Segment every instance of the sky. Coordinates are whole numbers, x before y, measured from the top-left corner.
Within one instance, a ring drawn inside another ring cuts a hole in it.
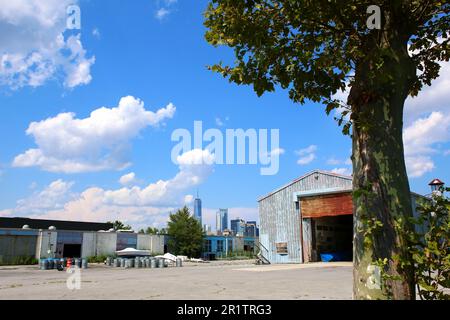
[[[233,62],[233,52],[228,48],[215,48],[205,43],[202,16],[208,1],[166,0],[105,1],[71,0],[0,0],[0,137],[0,216],[96,221],[121,220],[137,228],[165,226],[169,214],[185,204],[192,208],[194,195],[198,192],[203,203],[203,220],[214,228],[217,208],[229,208],[229,218],[241,217],[247,220],[258,220],[257,199],[296,178],[316,169],[351,175],[351,140],[343,135],[332,116],[326,116],[323,105],[309,102],[303,105],[293,104],[283,89],[258,97],[250,86],[237,86],[208,70],[207,66],[221,61]],[[441,76],[415,98],[408,98],[405,108],[404,133],[405,154],[411,190],[423,194],[429,193],[428,182],[435,178],[450,182],[450,63],[442,63]],[[206,141],[173,157],[171,152],[177,144],[171,136],[178,129],[186,129],[194,135],[194,121],[202,121],[203,130],[216,129],[225,135],[226,129],[279,130],[279,146],[268,150],[269,159],[279,158],[277,174],[261,175],[262,164],[218,164]],[[77,13],[67,7],[74,4],[80,8],[80,20],[75,19]],[[72,27],[80,21],[80,28],[67,29],[68,17]]]

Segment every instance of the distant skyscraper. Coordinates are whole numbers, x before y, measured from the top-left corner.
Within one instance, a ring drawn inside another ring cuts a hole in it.
[[[228,209],[219,209],[216,214],[216,230],[219,232],[223,231],[226,229],[228,229]]]
[[[201,200],[198,195],[198,191],[197,194],[197,196],[195,200],[194,201],[194,216],[200,223],[202,226],[202,204]]]
[[[256,237],[260,236],[259,235],[259,229],[257,226],[256,221],[248,221],[245,226],[245,236]]]
[[[237,218],[230,221],[230,227],[234,234],[234,235],[238,235],[243,236],[245,231],[245,222],[243,219]]]

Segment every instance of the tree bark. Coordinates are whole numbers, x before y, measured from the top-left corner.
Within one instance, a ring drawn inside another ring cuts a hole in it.
[[[411,268],[400,268],[396,255],[407,259],[406,242],[398,228],[409,228],[406,218],[412,215],[410,190],[405,166],[402,134],[403,122],[403,107],[416,71],[407,51],[407,37],[393,33],[387,38],[376,44],[381,51],[375,50],[373,59],[369,55],[356,66],[355,80],[350,93],[348,103],[352,109],[353,130],[352,135],[353,150],[354,228],[354,284],[353,291],[355,299],[415,299],[413,272]],[[375,63],[380,56],[381,52],[383,65],[375,67]],[[379,264],[386,258],[387,263],[383,266]]]

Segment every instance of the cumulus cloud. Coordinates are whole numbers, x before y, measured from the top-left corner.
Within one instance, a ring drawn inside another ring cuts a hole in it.
[[[66,203],[76,198],[76,194],[71,190],[74,183],[65,181],[60,179],[52,182],[41,191],[36,191],[28,197],[17,201],[17,205],[14,209],[2,210],[4,216],[12,214],[29,216],[27,215],[39,214],[45,211],[49,211],[62,209],[65,204]]]
[[[449,115],[450,113],[450,62],[440,62],[439,65],[441,66],[440,75],[437,79],[433,80],[431,86],[424,86],[423,88],[417,97],[408,97],[405,104],[405,122],[409,124],[421,117],[427,116],[430,112],[437,111]]]
[[[405,128],[403,136],[405,152],[405,159],[409,175],[412,177],[419,177],[428,172],[431,172],[435,167],[432,156],[439,153],[439,149],[435,146],[439,143],[450,141],[450,114],[447,115],[441,112],[432,112],[428,117],[420,118],[415,121],[409,126]],[[445,155],[445,151],[441,152]]]
[[[302,165],[306,165],[310,163],[317,158],[315,153],[317,150],[317,146],[315,145],[311,145],[306,148],[295,151],[296,154],[300,157],[297,162],[297,164]]]
[[[12,89],[16,89],[26,86],[36,87],[43,85],[48,79],[62,79],[65,87],[71,88],[89,83],[92,78],[90,72],[91,68],[95,61],[95,57],[88,57],[80,39],[80,33],[64,36],[67,16],[66,9],[69,5],[76,4],[78,1],[66,0],[15,0],[13,1],[2,1],[0,8],[0,60],[0,86],[6,86]]]
[[[130,184],[135,184],[137,181],[136,176],[134,172],[132,172],[127,174],[126,174],[121,177],[120,176],[119,183],[122,184],[123,186],[132,185]]]
[[[93,111],[88,118],[78,119],[74,113],[61,113],[54,117],[37,122],[32,122],[26,131],[27,134],[33,137],[38,148],[30,149],[14,158],[13,167],[28,167],[37,166],[47,171],[54,172],[73,173],[97,171],[111,169],[120,170],[126,168],[129,164],[126,154],[132,139],[138,135],[140,131],[149,126],[157,126],[165,120],[173,117],[176,107],[171,103],[155,112],[146,110],[142,101],[131,96],[121,98],[118,106],[113,108],[102,107]]]
[[[31,196],[22,200],[19,200],[15,208],[0,211],[0,215],[8,215],[19,214],[37,218],[93,221],[122,220],[136,227],[155,226],[164,226],[169,213],[184,205],[192,204],[193,196],[186,192],[204,182],[213,170],[212,164],[208,164],[213,156],[206,150],[194,149],[180,156],[178,172],[173,178],[166,180],[160,180],[150,183],[144,188],[134,185],[113,190],[109,190],[98,187],[91,187],[78,194],[71,190],[73,183],[60,180],[54,181],[40,192],[36,192]],[[205,158],[201,165],[195,163],[199,157]]]

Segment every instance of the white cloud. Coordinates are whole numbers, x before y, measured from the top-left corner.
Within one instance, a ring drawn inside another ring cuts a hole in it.
[[[119,183],[125,186],[132,184],[135,184],[137,181],[136,176],[134,172],[129,172],[131,173],[126,174],[121,177],[120,176]]]
[[[450,114],[450,62],[442,62],[438,64],[441,66],[440,72],[440,76],[436,79],[432,81],[431,86],[424,86],[417,97],[408,97],[405,104],[405,122],[408,124],[414,122],[417,118],[425,116],[434,111],[439,111],[445,114]]]
[[[215,121],[217,126],[221,127],[224,126],[224,122],[218,117],[216,117]]]
[[[285,150],[282,148],[277,148],[275,149],[270,152],[270,156],[277,156],[281,155],[285,153]]]
[[[132,139],[138,135],[141,130],[148,126],[157,126],[165,120],[173,117],[176,107],[171,103],[155,112],[146,110],[142,101],[131,96],[121,98],[118,106],[113,108],[102,107],[93,111],[88,118],[80,119],[76,118],[74,113],[62,113],[54,117],[38,122],[31,123],[25,133],[33,137],[38,148],[28,150],[24,153],[16,156],[13,162],[14,167],[25,167],[38,166],[47,171],[56,172],[72,173],[96,171],[111,169],[121,170],[129,165],[126,154]]]
[[[39,214],[45,211],[57,210],[62,208],[69,201],[75,198],[76,194],[71,191],[74,182],[67,182],[60,179],[52,182],[41,191],[37,191],[28,197],[18,201],[15,209],[8,210],[10,214],[13,213],[17,215],[26,215]]]
[[[155,16],[158,20],[162,20],[165,18],[174,11],[174,5],[179,1],[175,0],[159,0],[157,4],[158,9],[157,10],[155,14]]]
[[[436,148],[436,144],[449,141],[450,139],[450,115],[446,115],[441,112],[433,112],[427,117],[418,119],[409,126],[405,128],[403,136],[404,141],[405,157],[406,164],[408,171],[410,177],[419,177],[428,172],[431,172],[435,167],[432,157],[433,155],[438,153],[438,149]]]
[[[317,150],[317,146],[315,145],[311,145],[306,148],[295,151],[296,154],[301,157],[297,160],[297,164],[301,165],[305,165],[311,163],[314,159],[315,161],[316,157],[315,153]]]
[[[161,9],[158,9],[155,15],[156,18],[160,20],[161,20],[168,15],[169,15],[170,11],[168,9],[164,8],[159,8]]]
[[[346,175],[348,176],[352,175],[352,171],[351,169],[346,167],[341,167],[343,168],[335,168],[330,171],[333,173],[334,173],[342,175]]]
[[[0,86],[7,86],[13,89],[29,86],[35,87],[43,85],[47,80],[62,78],[65,86],[71,88],[80,85],[88,84],[92,79],[90,70],[95,61],[95,57],[88,58],[80,40],[80,35],[70,35],[66,40],[63,34],[66,27],[66,9],[68,5],[74,4],[78,1],[66,0],[49,0],[45,1],[35,0],[15,0],[13,1],[3,1],[0,5],[0,57]]]
[[[101,34],[98,28],[94,28],[92,31],[92,34],[95,38],[100,39],[101,35]]]
[[[179,171],[173,178],[166,180],[159,180],[149,184],[145,187],[133,186],[112,190],[108,190],[97,187],[91,187],[78,194],[70,190],[73,183],[60,180],[54,181],[41,192],[37,192],[27,198],[18,201],[16,208],[0,211],[0,215],[10,215],[14,214],[29,215],[36,218],[61,219],[87,221],[94,221],[121,220],[138,228],[149,226],[161,226],[165,225],[169,213],[186,204],[191,204],[194,197],[186,192],[204,182],[213,170],[212,165],[206,164],[210,160],[206,160],[201,164],[195,164],[196,159],[202,157],[210,159],[212,155],[206,150],[194,149],[180,156]]]
[[[215,120],[216,125],[219,127],[223,127],[226,123],[228,120],[229,122],[229,118],[228,116],[223,119],[219,118],[221,117],[216,117]]]

